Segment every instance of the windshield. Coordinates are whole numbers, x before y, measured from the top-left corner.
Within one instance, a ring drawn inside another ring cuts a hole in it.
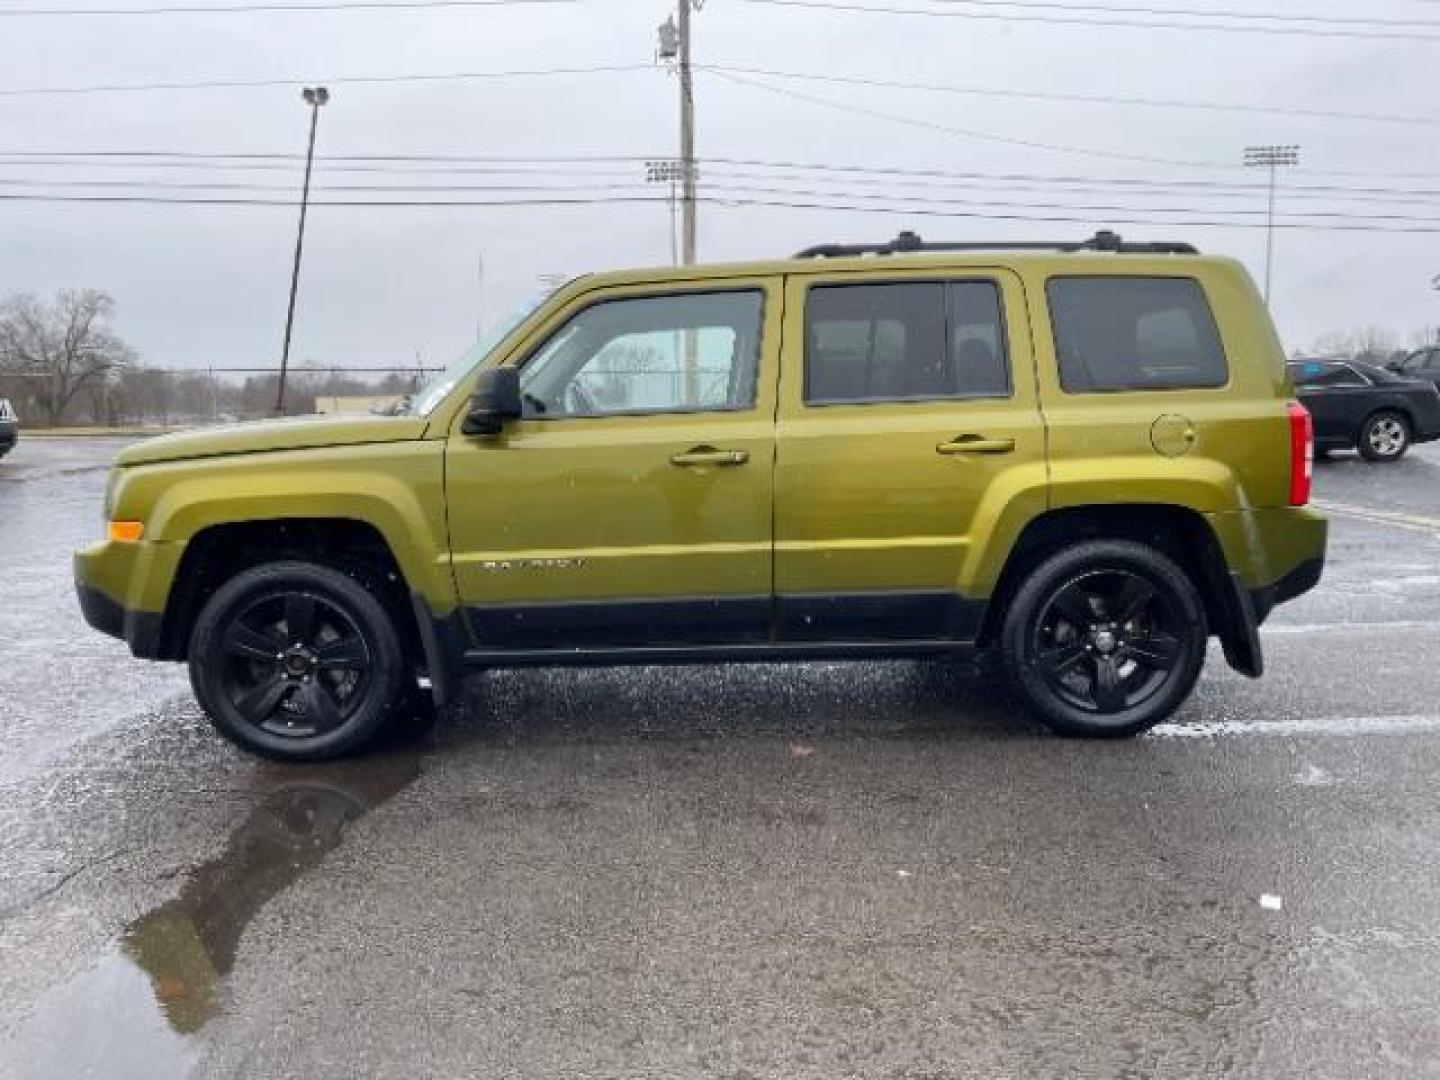
[[[553,290],[546,290],[536,293],[491,325],[480,339],[453,361],[426,386],[415,395],[410,406],[410,414],[419,417],[428,416],[458,383],[478,368],[494,347],[531,314],[552,294]]]

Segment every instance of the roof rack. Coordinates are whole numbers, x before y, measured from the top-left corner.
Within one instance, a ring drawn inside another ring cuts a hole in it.
[[[916,252],[942,252],[1004,250],[1074,252],[1087,251],[1129,254],[1164,254],[1193,255],[1199,253],[1197,248],[1189,243],[1168,241],[1146,242],[1126,242],[1115,232],[1101,229],[1090,239],[1078,242],[1066,241],[925,242],[916,232],[907,230],[901,232],[893,241],[877,244],[820,244],[805,249],[792,256],[798,259],[902,254]]]

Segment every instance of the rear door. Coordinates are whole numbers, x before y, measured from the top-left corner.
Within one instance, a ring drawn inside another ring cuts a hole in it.
[[[1033,469],[1043,492],[1045,438],[1037,403],[1025,311],[1019,278],[999,268],[936,269],[877,278],[874,274],[828,273],[793,275],[787,280],[784,345],[777,431],[775,538],[776,639],[783,641],[969,640],[976,632],[983,598],[962,596],[960,585],[968,553],[987,526],[986,495],[1016,470]]]

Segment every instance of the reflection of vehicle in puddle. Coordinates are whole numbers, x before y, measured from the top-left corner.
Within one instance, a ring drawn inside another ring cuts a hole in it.
[[[33,1017],[9,1045],[0,1044],[0,1077],[106,1076],[107,1080],[155,1080],[192,1075],[200,1048],[191,1038],[221,1011],[223,981],[234,967],[238,945],[247,926],[268,902],[317,865],[339,845],[351,823],[395,796],[418,777],[421,763],[413,754],[305,771],[283,769],[279,785],[264,783],[277,773],[262,773],[258,779],[264,797],[234,830],[219,856],[186,872],[184,884],[176,897],[133,922],[77,975],[48,992]]]
[[[270,793],[234,832],[221,856],[190,871],[179,896],[129,925],[122,937],[123,952],[148,974],[156,997],[173,1029],[185,1033],[197,1031],[219,1011],[218,984],[233,968],[237,946],[246,926],[266,903],[315,866],[340,843],[347,826],[400,791],[418,775],[418,762],[412,758],[369,763],[382,769],[328,770],[311,779],[287,782]]]

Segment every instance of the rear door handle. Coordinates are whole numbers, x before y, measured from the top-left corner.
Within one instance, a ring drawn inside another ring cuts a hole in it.
[[[974,454],[997,454],[1014,452],[1016,441],[1012,438],[992,439],[977,435],[962,435],[951,441],[939,443],[936,447],[936,453],[943,455]]]
[[[698,446],[686,452],[673,454],[669,460],[674,465],[682,467],[699,467],[704,466],[733,467],[743,465],[749,461],[748,451],[738,450],[720,450],[707,446]]]

